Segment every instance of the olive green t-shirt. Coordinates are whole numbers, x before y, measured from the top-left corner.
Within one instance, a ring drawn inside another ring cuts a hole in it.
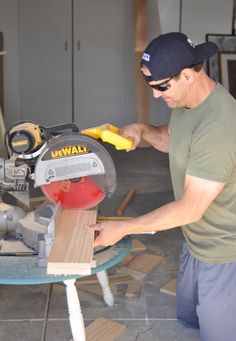
[[[188,243],[191,254],[201,261],[209,263],[224,263],[236,261],[236,100],[218,83],[213,91],[198,107],[191,109],[183,108],[173,110],[170,121],[170,139],[169,154],[171,175],[175,197],[177,199],[183,195],[184,189],[184,180],[186,174],[200,178],[216,181],[225,184],[224,188],[208,208],[201,220],[195,223],[189,224],[182,227],[183,233]]]

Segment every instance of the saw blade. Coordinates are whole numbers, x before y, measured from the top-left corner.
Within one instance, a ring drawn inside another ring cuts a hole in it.
[[[107,150],[98,142],[92,138],[78,133],[62,134],[48,142],[46,147],[38,159],[35,168],[34,178],[36,187],[40,187],[47,198],[54,203],[58,203],[65,208],[77,208],[86,209],[91,208],[99,204],[106,196],[110,197],[113,193],[116,187],[117,182],[115,166],[111,157]]]
[[[78,209],[76,208],[84,209],[88,209],[93,207],[97,205],[105,198],[106,194],[98,187],[95,184],[89,177],[82,177],[76,182],[69,180],[64,180],[50,183],[50,184],[42,186],[41,188],[46,197],[55,204],[60,203],[61,207],[65,208]]]

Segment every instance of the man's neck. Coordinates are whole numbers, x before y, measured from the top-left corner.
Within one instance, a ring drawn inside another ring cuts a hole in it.
[[[201,71],[197,76],[196,80],[192,85],[189,92],[187,102],[185,107],[191,109],[196,107],[202,103],[210,94],[214,89],[216,85],[215,81],[214,81],[210,78],[208,76],[204,71]]]

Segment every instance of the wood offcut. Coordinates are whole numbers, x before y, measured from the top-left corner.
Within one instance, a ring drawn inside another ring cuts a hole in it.
[[[140,68],[140,63],[143,53],[143,52],[146,47],[148,43],[148,17],[147,0],[133,0],[134,10],[134,17],[135,29],[134,27],[135,35],[135,64],[136,86],[136,102],[137,122],[144,123],[149,123],[150,119],[149,108],[149,94],[147,85],[143,78]],[[147,146],[147,143],[142,142],[139,146]]]
[[[3,56],[6,52],[7,51],[3,51],[3,34],[4,33],[0,32],[0,107],[2,110],[3,112],[4,108],[4,98],[3,81]]]
[[[97,319],[88,326],[87,326],[85,330],[86,332],[86,340],[89,341],[115,341],[118,336],[124,332],[127,327],[125,325],[103,318],[97,318]]]

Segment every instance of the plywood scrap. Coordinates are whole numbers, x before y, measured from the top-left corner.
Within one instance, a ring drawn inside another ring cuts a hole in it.
[[[126,274],[131,276],[137,280],[139,280],[143,279],[146,275],[146,273],[144,273],[144,272],[133,269],[132,269],[128,266],[122,266],[124,267],[119,267],[116,272],[122,274]]]
[[[130,275],[137,280],[139,280],[143,279],[146,275],[148,273],[152,271],[157,267],[162,264],[164,258],[156,255],[152,255],[147,253],[143,253],[141,254],[136,256],[132,258],[130,262],[129,262],[124,266],[119,267],[116,272],[119,273],[124,274],[128,274]]]
[[[89,275],[91,271],[93,252],[94,232],[86,228],[86,226],[96,223],[97,213],[97,209],[90,210],[64,209],[58,213],[56,220],[56,234],[48,260],[47,273],[49,274],[62,275],[60,274],[67,275],[74,274]]]
[[[128,265],[129,268],[146,273],[148,273],[152,271],[157,267],[162,264],[163,260],[164,262],[164,257],[159,256],[146,253],[143,253],[139,255],[135,257],[134,257]]]
[[[110,276],[109,277],[109,282],[110,286],[112,286],[127,283],[133,281],[133,279],[130,275],[126,275],[117,274]],[[99,282],[98,281],[96,275],[93,275],[86,278],[77,279],[76,284],[76,286],[91,284],[95,284]]]
[[[146,250],[146,247],[143,243],[136,239],[132,239],[132,243],[130,252],[141,252]]]
[[[118,336],[124,332],[127,327],[125,325],[103,318],[97,318],[97,319],[88,326],[87,326],[85,330],[86,334],[86,341],[115,341],[115,340]]]
[[[123,260],[119,265],[119,267],[121,267],[126,265],[136,256],[130,253],[123,259]]]
[[[133,281],[129,283],[128,283],[127,287],[125,291],[125,297],[133,298],[134,297],[139,297],[142,287],[142,283],[141,282],[136,280],[137,281]]]
[[[173,279],[165,284],[164,286],[160,288],[160,291],[164,293],[170,294],[171,295],[176,296],[176,278]]]
[[[77,287],[79,291],[84,291],[88,293],[97,295],[98,296],[102,296],[103,294],[101,286],[98,284],[93,284],[89,285],[81,285]],[[111,290],[114,296],[115,295],[117,294],[117,290],[116,286],[113,286],[111,289]]]

